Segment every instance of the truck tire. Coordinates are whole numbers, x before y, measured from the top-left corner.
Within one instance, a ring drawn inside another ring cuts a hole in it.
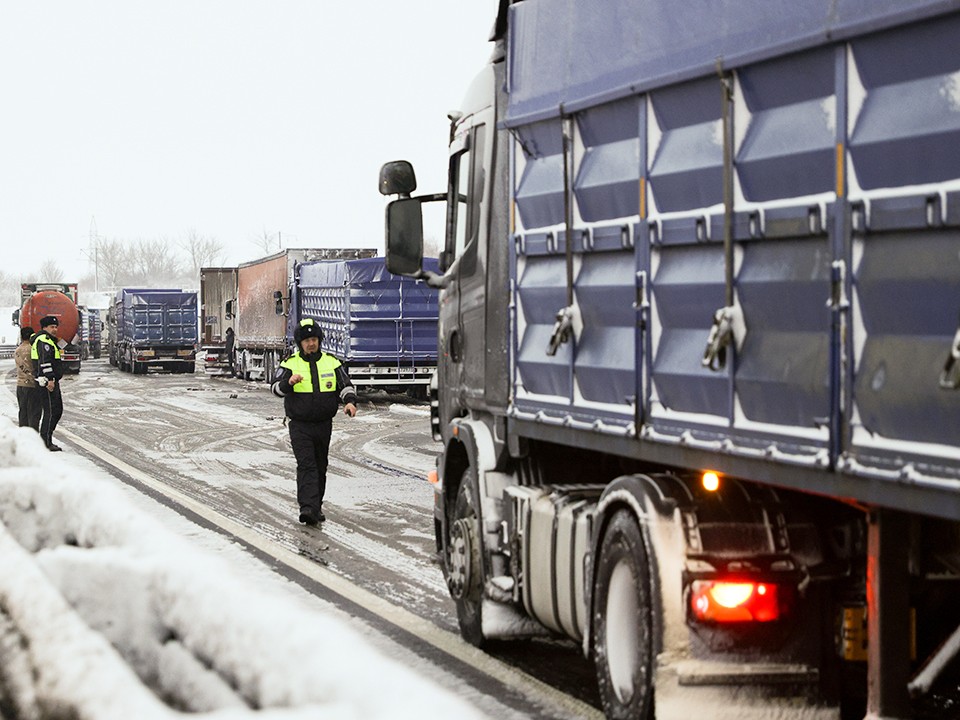
[[[650,586],[647,553],[637,520],[629,510],[619,510],[612,517],[601,540],[594,581],[593,610],[593,656],[603,708],[607,718],[614,720],[652,717],[652,692],[653,648]]]
[[[482,629],[482,596],[483,588],[482,565],[480,554],[480,528],[479,505],[473,468],[467,468],[463,473],[455,502],[453,515],[450,519],[447,558],[447,580],[451,595],[455,601],[461,636],[473,646],[482,647],[484,640]]]
[[[272,385],[276,375],[276,359],[274,351],[267,351],[264,357],[264,378],[266,383]]]

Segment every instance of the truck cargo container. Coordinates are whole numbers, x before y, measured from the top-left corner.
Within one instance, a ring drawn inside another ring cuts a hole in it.
[[[237,267],[207,267],[200,270],[201,336],[201,351],[205,373],[212,375],[233,375],[234,341],[238,283],[237,279],[238,271]]]
[[[603,709],[610,718],[946,717],[955,715],[960,616],[960,220],[960,6],[955,2],[768,2],[502,0],[494,29],[495,53],[451,118],[446,242],[438,274],[421,272],[422,203],[409,162],[386,163],[380,174],[381,192],[400,196],[387,207],[387,267],[440,287],[438,394],[433,420],[442,440],[435,487],[437,546],[464,637],[473,643],[540,632],[572,638],[594,662]]]
[[[355,386],[403,392],[425,399],[437,363],[437,291],[422,282],[387,272],[383,257],[356,260],[322,261],[298,264],[290,294],[292,311],[288,314],[287,349],[294,350],[293,329],[301,319],[309,317],[316,320],[323,331],[322,350],[339,358],[346,366]],[[424,264],[427,269],[438,270],[436,259],[428,258]]]
[[[376,249],[294,249],[290,248],[260,259],[241,264],[237,272],[237,302],[235,326],[234,374],[246,380],[265,380],[272,383],[278,366],[286,351],[288,294],[294,278],[296,264],[312,260],[335,259],[355,259],[376,256]]]
[[[125,288],[117,291],[114,304],[108,312],[109,358],[112,365],[135,374],[145,374],[150,368],[163,369],[178,373],[193,373],[195,368],[198,317],[197,292],[176,289]]]
[[[81,332],[82,322],[77,303],[78,297],[78,287],[76,283],[26,283],[21,285],[21,307],[13,320],[22,327],[31,327],[36,332],[40,331],[39,321],[46,316],[58,317],[58,341],[62,356],[63,368],[65,372],[79,372],[81,367]]]

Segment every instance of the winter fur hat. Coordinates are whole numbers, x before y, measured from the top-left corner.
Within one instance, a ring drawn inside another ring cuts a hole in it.
[[[44,328],[51,325],[55,326],[59,326],[59,319],[55,316],[45,316],[40,320],[39,324],[41,328]]]
[[[303,340],[310,337],[317,337],[322,343],[323,337],[323,331],[315,321],[311,318],[307,318],[300,321],[294,332],[294,339],[299,347]]]

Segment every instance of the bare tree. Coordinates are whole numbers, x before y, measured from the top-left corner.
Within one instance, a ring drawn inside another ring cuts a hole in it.
[[[174,244],[165,238],[151,240],[138,239],[131,248],[131,261],[133,278],[138,283],[148,287],[160,287],[176,280],[180,273],[180,260],[176,257]]]
[[[63,271],[53,258],[49,258],[41,264],[39,269],[35,274],[35,282],[45,283],[62,281],[64,275]]]
[[[255,237],[252,241],[266,255],[272,254],[281,249],[281,236],[279,233],[275,234],[268,234],[265,228],[260,235]]]
[[[192,276],[199,276],[201,268],[215,266],[224,262],[224,249],[222,243],[212,238],[201,236],[192,228],[178,246],[187,253],[187,266],[186,271]]]
[[[21,283],[19,278],[13,275],[0,271],[0,305],[19,305],[20,301],[20,287]]]
[[[128,282],[132,266],[130,253],[123,243],[117,239],[108,240],[103,238],[97,238],[96,250],[100,282],[106,288],[119,288]]]

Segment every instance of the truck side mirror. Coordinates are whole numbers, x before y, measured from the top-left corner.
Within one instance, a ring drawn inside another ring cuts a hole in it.
[[[423,226],[421,200],[417,198],[402,198],[389,203],[386,210],[387,239],[386,248],[386,265],[389,272],[398,275],[416,275],[421,272],[423,248]]]
[[[412,164],[404,160],[385,163],[381,168],[379,182],[379,192],[384,195],[390,195],[397,194],[407,198],[417,188],[415,173]]]
[[[235,301],[231,300],[225,303],[225,311],[224,315],[225,319],[232,319],[234,316],[233,305]]]
[[[275,311],[276,315],[284,315],[283,296],[282,292],[278,290],[274,292],[273,296],[275,300]]]

